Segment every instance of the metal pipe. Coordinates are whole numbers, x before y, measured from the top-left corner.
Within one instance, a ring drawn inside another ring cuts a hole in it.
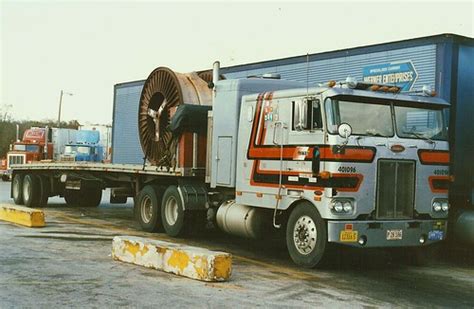
[[[193,150],[192,165],[193,169],[195,169],[197,168],[198,154],[198,135],[195,131],[193,134]]]
[[[62,106],[63,90],[60,91],[59,105],[58,120],[57,124],[58,128],[60,128],[61,112]]]
[[[219,79],[220,73],[220,63],[219,61],[215,61],[213,64],[213,77],[212,81],[214,86]]]

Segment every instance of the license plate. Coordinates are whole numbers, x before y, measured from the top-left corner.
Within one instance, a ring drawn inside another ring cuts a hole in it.
[[[433,230],[428,233],[428,240],[443,240],[444,236],[444,232],[439,230]]]
[[[340,232],[340,241],[343,242],[357,242],[358,238],[358,232],[356,231],[348,230],[344,230]]]
[[[387,230],[386,239],[389,240],[401,240],[403,236],[403,230]]]

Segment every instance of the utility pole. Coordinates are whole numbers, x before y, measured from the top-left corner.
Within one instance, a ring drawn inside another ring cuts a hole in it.
[[[65,94],[70,96],[74,95],[72,93],[64,92],[62,89],[60,92],[59,104],[59,108],[58,117],[57,127],[60,128],[61,115],[62,103],[63,95]]]

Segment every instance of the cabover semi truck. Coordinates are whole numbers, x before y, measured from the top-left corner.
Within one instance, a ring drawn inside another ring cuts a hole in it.
[[[133,197],[136,217],[144,231],[163,231],[174,237],[193,232],[211,221],[224,232],[251,238],[264,237],[281,230],[286,237],[287,249],[294,263],[306,267],[319,266],[328,251],[328,244],[334,243],[363,248],[384,247],[400,247],[422,250],[446,237],[448,210],[449,157],[446,126],[443,111],[449,104],[425,91],[418,94],[402,94],[397,86],[359,83],[349,78],[343,82],[333,82],[309,88],[303,83],[280,80],[275,76],[220,81],[217,63],[211,81],[194,74],[181,74],[162,67],[155,69],[144,84],[137,118],[141,143],[145,156],[143,165],[77,163],[14,165],[11,195],[15,203],[36,206],[46,203],[49,196],[62,195],[69,205],[98,206],[103,188],[111,188],[111,203],[125,202],[128,197]]]

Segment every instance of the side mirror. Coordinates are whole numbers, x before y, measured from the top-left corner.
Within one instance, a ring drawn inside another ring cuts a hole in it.
[[[349,124],[345,123],[341,123],[338,127],[338,133],[340,137],[347,139],[351,136],[352,132],[352,128]]]
[[[315,146],[313,149],[312,164],[312,173],[316,175],[319,174],[320,170],[320,152],[319,147]]]
[[[345,146],[348,144],[349,140],[350,135],[351,137],[352,132],[352,128],[349,124],[345,123],[341,123],[338,127],[338,132],[339,136],[345,139],[342,144],[333,146],[333,151],[334,153],[343,154],[345,151]]]

